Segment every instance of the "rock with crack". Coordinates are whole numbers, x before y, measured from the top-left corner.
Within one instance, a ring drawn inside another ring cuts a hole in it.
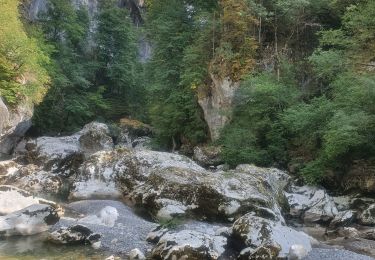
[[[365,209],[359,217],[359,220],[361,224],[372,226],[375,225],[375,204],[371,204],[367,209]]]
[[[49,226],[54,225],[59,219],[56,209],[49,205],[39,204],[35,204],[20,210],[12,213],[5,216],[0,217],[0,236],[4,236],[6,237],[10,236],[23,235],[31,235],[43,232],[48,230]]]
[[[12,186],[4,185],[0,185],[0,215],[6,215],[23,209],[34,204],[47,204],[52,206],[56,209],[58,207],[56,203],[41,198],[35,197],[27,191]]]
[[[302,232],[297,231],[278,222],[258,217],[252,213],[248,213],[236,221],[233,225],[233,237],[237,239],[247,247],[241,252],[242,257],[252,259],[264,259],[259,257],[267,256],[267,259],[283,258],[287,257],[290,249],[294,245],[302,245],[308,253],[311,249],[312,238]]]
[[[50,233],[48,237],[48,241],[53,243],[56,244],[67,244],[71,245],[82,244],[92,244],[99,241],[100,237],[101,237],[100,234],[95,233],[85,226],[80,224],[76,224],[78,225],[73,225],[69,227],[62,227],[55,231]]]
[[[310,186],[304,186],[300,187],[292,185],[289,191],[285,193],[290,209],[289,213],[292,217],[301,218],[303,219],[305,223],[323,222],[327,222],[334,218],[338,213],[338,211],[333,200],[327,193],[325,190]]]

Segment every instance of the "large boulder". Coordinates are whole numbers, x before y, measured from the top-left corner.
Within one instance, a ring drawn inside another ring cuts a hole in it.
[[[302,218],[305,223],[323,222],[327,222],[334,218],[338,213],[336,206],[333,199],[327,193],[324,189],[320,189],[316,187],[308,186],[304,186],[300,187],[292,185],[289,191],[285,193],[290,209],[289,214],[293,217]]]
[[[54,225],[59,219],[58,213],[55,208],[49,205],[41,204],[35,204],[20,210],[12,213],[5,216],[0,216],[0,236],[4,236],[6,237],[10,236],[23,235],[31,235],[43,232],[48,230],[49,226]]]
[[[181,167],[168,167],[161,169],[153,169],[143,184],[136,186],[133,191],[129,196],[138,204],[142,205],[150,210],[153,214],[161,216],[160,212],[168,212],[181,214],[185,211],[212,219],[219,218],[229,219],[238,217],[248,212],[253,211],[262,216],[284,222],[277,200],[281,194],[281,190],[288,181],[288,176],[284,173],[275,169],[264,169],[249,165],[242,165],[233,171],[227,172],[217,172],[213,173],[198,168],[194,169]]]
[[[21,139],[25,134],[31,126],[31,119],[33,112],[32,106],[25,103],[19,104],[16,108],[11,108],[7,107],[3,101],[0,96],[0,159],[3,154],[7,155],[11,154],[13,150]]]
[[[119,129],[118,133],[116,137],[116,144],[120,147],[124,147],[138,149],[146,149],[150,147],[151,141],[152,130],[150,126],[139,121],[131,119],[126,118],[122,118],[119,122]]]
[[[245,259],[270,259],[285,258],[287,257],[292,246],[297,245],[304,248],[308,253],[312,248],[311,244],[313,240],[305,233],[297,231],[278,222],[258,217],[252,213],[248,213],[237,220],[233,225],[233,236],[247,247],[241,252],[241,258]]]

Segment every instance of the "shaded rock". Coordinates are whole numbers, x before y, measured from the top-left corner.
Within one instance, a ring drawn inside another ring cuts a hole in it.
[[[96,234],[92,232],[89,228],[83,225],[77,224],[79,225],[75,225],[68,227],[62,227],[59,229],[49,234],[48,239],[48,241],[57,244],[92,244],[96,242],[101,238],[100,234]]]
[[[360,236],[360,232],[355,228],[351,227],[340,227],[337,232],[339,236],[346,238],[353,238],[358,237]]]
[[[368,225],[375,225],[375,204],[371,204],[367,209],[365,209],[359,217],[359,220],[361,224]]]
[[[60,229],[62,227],[68,227],[79,224],[85,226],[90,229],[93,233],[97,233],[101,235],[99,241],[101,250],[108,251],[116,255],[124,255],[129,253],[132,249],[137,248],[144,252],[146,252],[151,249],[151,245],[146,240],[147,234],[152,230],[156,228],[157,224],[149,222],[136,215],[131,209],[120,202],[107,200],[85,200],[71,203],[67,205],[67,209],[76,213],[84,215],[85,217],[79,220],[67,218],[63,218],[53,227],[53,231]],[[108,208],[108,207],[115,208],[118,214],[118,216],[113,227],[109,225],[91,223],[82,221],[86,216],[100,216],[101,209]]]
[[[27,191],[17,188],[13,186],[1,185],[0,188],[0,215],[6,215],[18,211],[35,204],[47,204],[57,208],[57,206],[54,202],[45,200],[41,198],[35,197]]]
[[[0,217],[0,236],[30,235],[40,233],[48,230],[49,226],[55,224],[59,219],[57,212],[53,207],[49,205],[39,204],[35,204],[20,210],[12,213],[5,216]]]
[[[356,212],[351,210],[346,210],[348,211],[344,211],[338,212],[338,213],[330,223],[329,227],[331,228],[335,228],[341,226],[346,226],[352,223],[356,220],[356,216],[357,214]]]
[[[197,146],[194,148],[194,152],[193,159],[199,164],[206,167],[211,166],[216,166],[222,163],[220,156],[221,151],[220,147],[208,146]]]
[[[241,253],[243,256],[246,252],[246,256],[256,257],[260,257],[265,254],[273,257],[269,258],[271,259],[275,258],[272,256],[283,257],[287,257],[292,246],[297,244],[303,246],[308,253],[311,249],[311,243],[312,239],[306,234],[302,232],[299,232],[291,228],[274,221],[258,217],[252,213],[248,213],[237,220],[233,225],[233,236],[246,246],[248,249]]]
[[[320,221],[326,222],[334,218],[338,211],[333,200],[327,193],[325,190],[314,187],[308,186],[296,187],[298,186],[291,186],[290,191],[285,193],[290,209],[289,214],[293,217],[302,218],[305,223],[322,222]]]
[[[116,144],[121,147],[124,147],[138,149],[145,149],[151,147],[151,139],[152,131],[151,127],[139,121],[126,118],[122,118],[124,119],[120,119],[119,126],[119,132],[116,138]]]
[[[96,122],[92,122],[84,126],[84,128],[79,132],[80,136],[79,139],[80,149],[87,155],[93,154],[98,151],[107,150],[111,150],[114,146],[113,140],[110,136],[110,130],[106,124]]]
[[[371,240],[375,240],[375,229],[369,229],[371,230],[367,230],[363,232],[361,232],[361,234],[359,236],[365,239]]]
[[[1,97],[0,98],[0,158],[4,154],[8,155],[12,153],[18,142],[20,141],[31,126],[31,119],[33,112],[33,107],[25,103],[21,103],[16,107],[11,109],[6,106]]]

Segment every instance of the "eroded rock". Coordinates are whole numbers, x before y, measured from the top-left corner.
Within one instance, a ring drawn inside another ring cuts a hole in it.
[[[67,244],[71,245],[82,244],[92,244],[100,240],[100,234],[97,234],[92,231],[87,227],[83,225],[78,224],[68,227],[62,227],[55,231],[49,234],[48,239],[48,241],[57,244]]]
[[[371,204],[367,209],[365,209],[359,217],[360,223],[366,225],[375,225],[375,204]]]

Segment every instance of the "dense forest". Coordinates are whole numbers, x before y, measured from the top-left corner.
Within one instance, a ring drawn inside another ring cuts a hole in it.
[[[330,180],[331,176],[339,176],[358,163],[375,165],[375,1],[365,0],[147,0],[142,11],[142,21],[135,23],[129,10],[118,5],[118,1],[99,1],[98,11],[92,19],[85,8],[76,8],[67,0],[48,0],[47,9],[35,20],[28,19],[26,13],[27,1],[15,0],[1,0],[0,7],[0,93],[7,105],[14,108],[23,101],[35,104],[33,128],[37,133],[53,135],[71,133],[93,120],[113,122],[123,117],[131,117],[150,124],[154,131],[154,146],[166,150],[205,143],[221,147],[223,161],[232,166],[244,163],[284,168],[303,177],[308,182],[317,183]],[[211,138],[199,101],[202,95],[209,95],[213,78],[226,79],[241,84],[235,94],[233,111],[228,111],[230,120],[222,130],[219,138]],[[139,57],[139,40],[145,37],[152,47],[151,58],[143,62]]]

